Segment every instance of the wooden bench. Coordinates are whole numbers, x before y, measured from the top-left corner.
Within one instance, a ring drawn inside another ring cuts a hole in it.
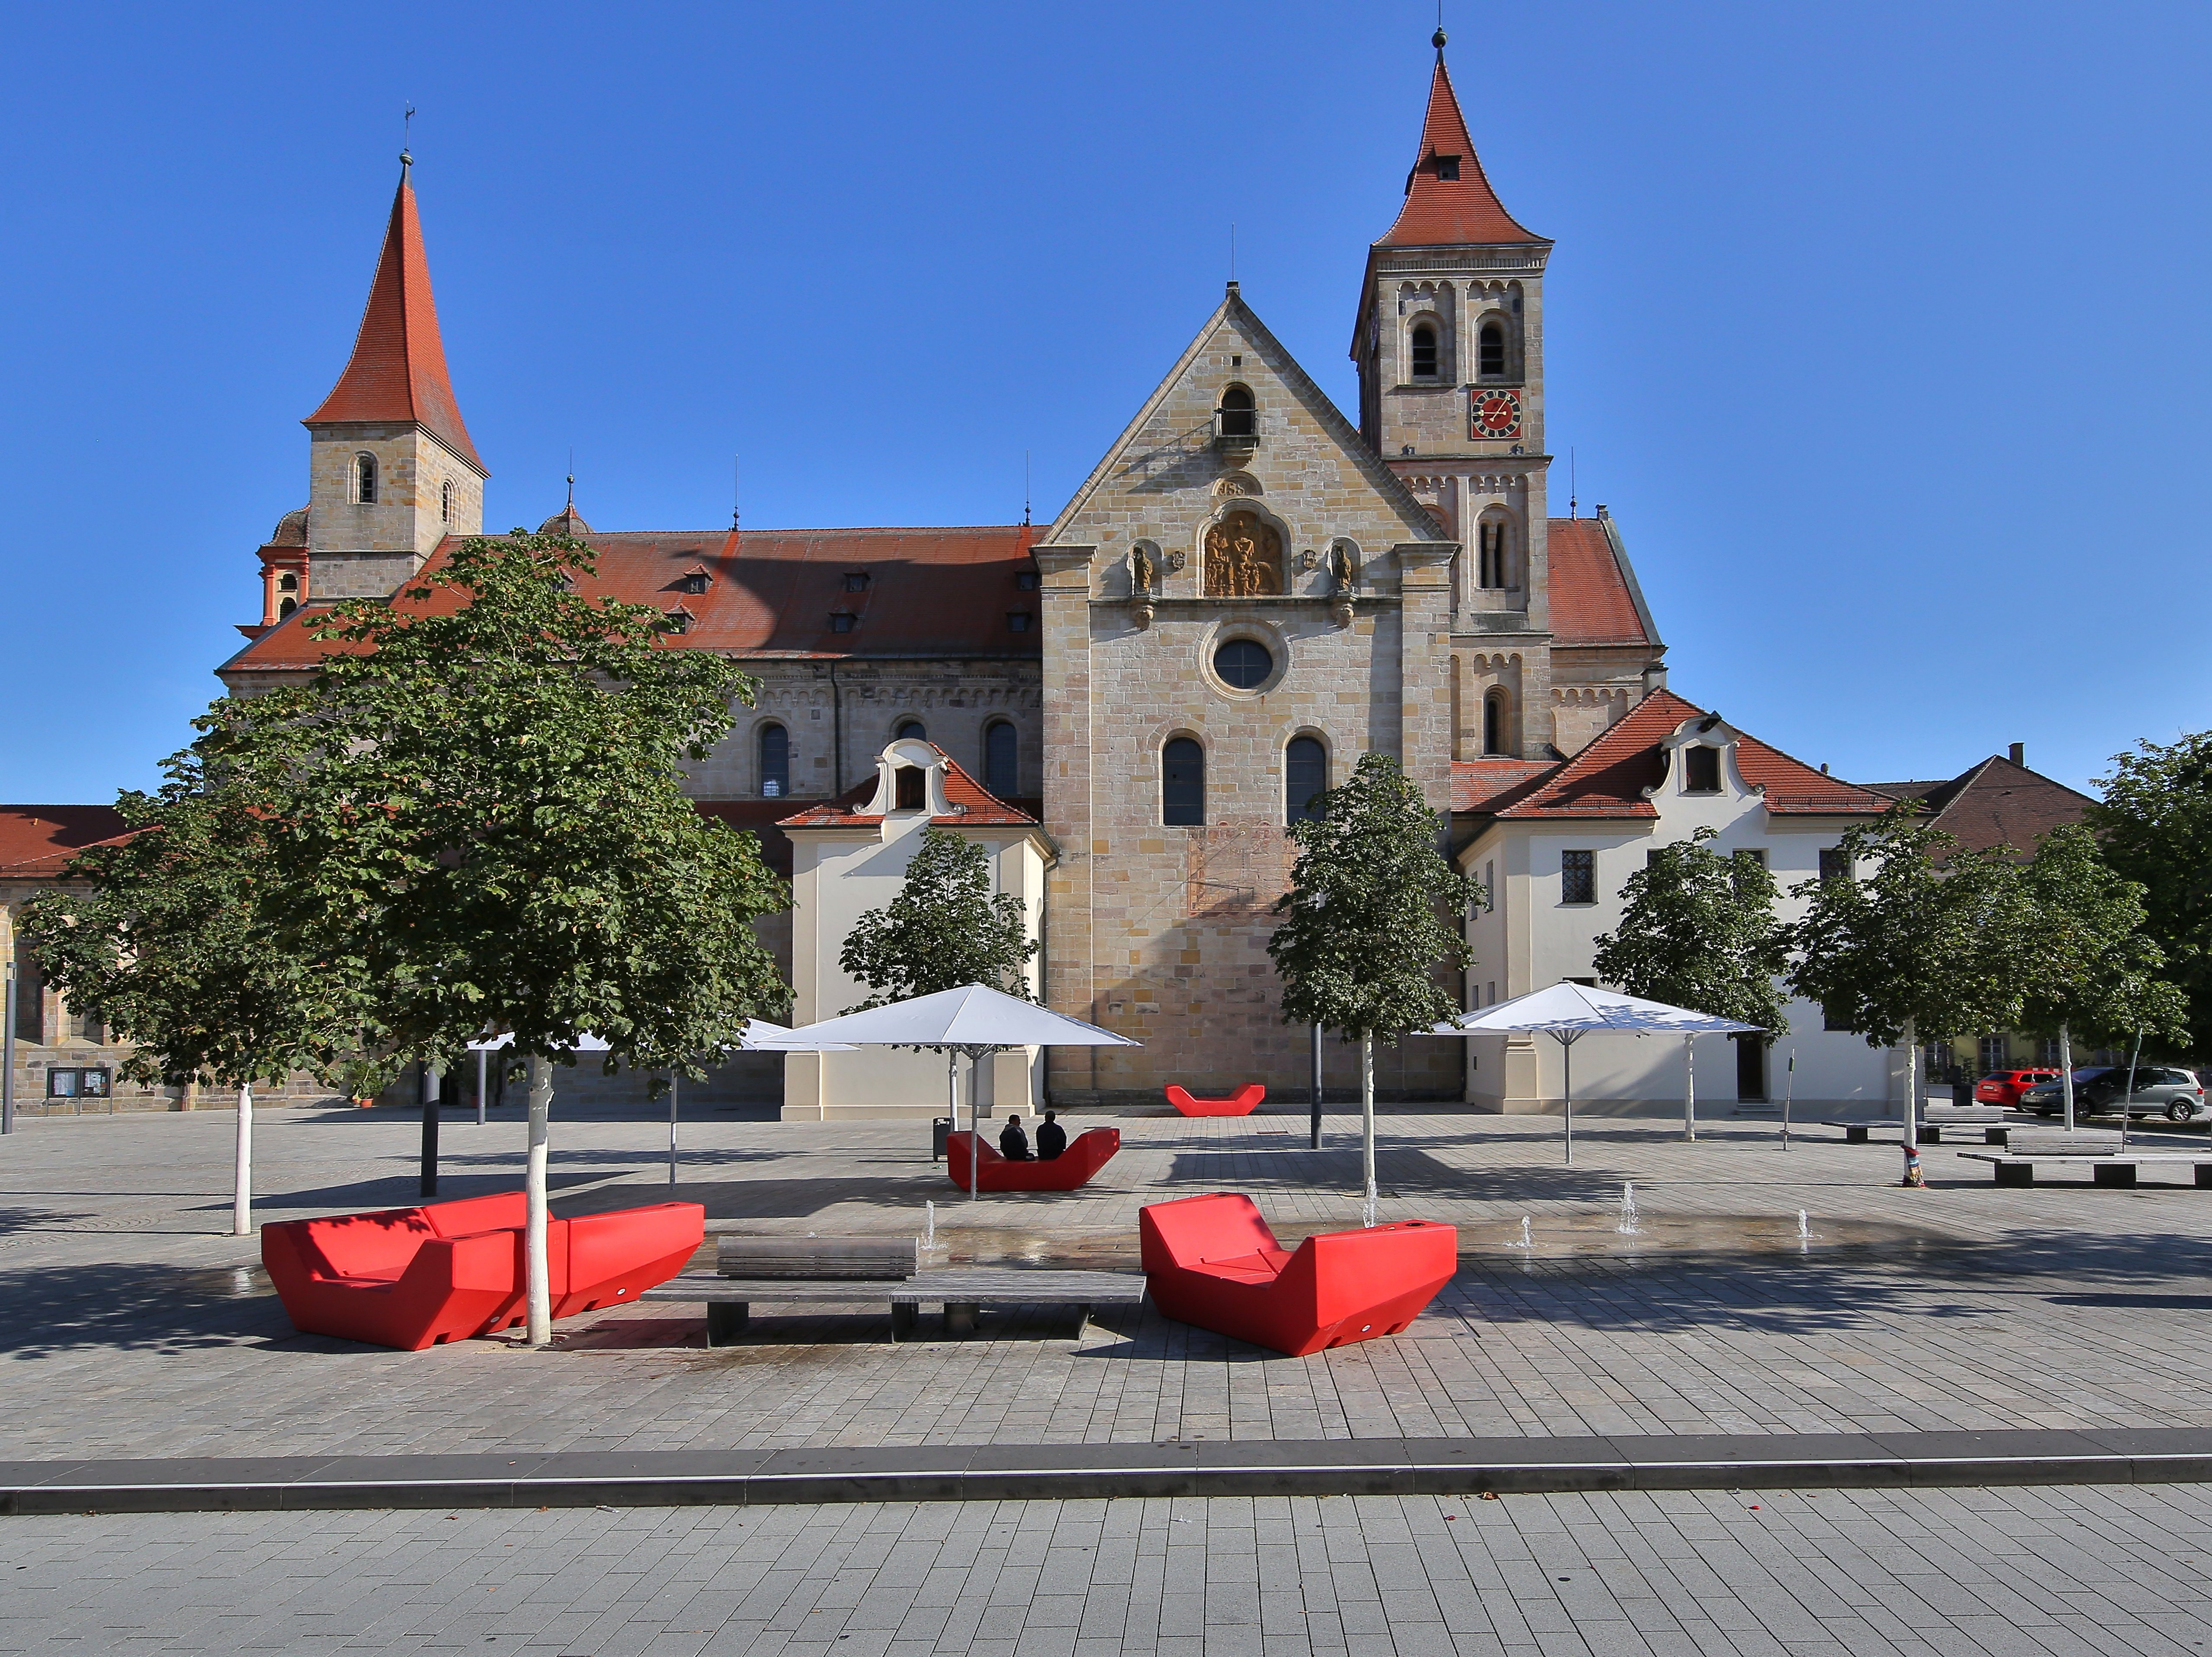
[[[920,1240],[911,1237],[850,1236],[802,1237],[726,1235],[717,1240],[717,1275],[686,1274],[647,1292],[645,1298],[705,1303],[708,1345],[733,1338],[747,1329],[753,1302],[860,1306],[889,1304],[895,1341],[912,1332],[923,1302],[942,1305],[947,1333],[972,1334],[982,1305],[1039,1304],[1077,1307],[1079,1338],[1094,1306],[1141,1303],[1146,1279],[1134,1274],[979,1267],[921,1271]]]
[[[1942,1144],[1944,1129],[1981,1130],[1985,1144],[2005,1145],[2011,1130],[2006,1111],[1993,1108],[1934,1108],[1923,1112],[1918,1124],[1918,1144]],[[1893,1129],[1903,1133],[1903,1119],[1891,1117],[1880,1119],[1831,1119],[1821,1124],[1844,1129],[1846,1144],[1869,1144],[1870,1131],[1876,1128]]]
[[[2005,1153],[1965,1151],[1958,1153],[1963,1158],[1990,1162],[1996,1185],[2032,1186],[2037,1166],[2087,1167],[2098,1186],[2136,1187],[2139,1167],[2147,1164],[2179,1164],[2191,1167],[2196,1187],[2212,1189],[2212,1153],[2123,1151],[2118,1132],[2015,1127]]]

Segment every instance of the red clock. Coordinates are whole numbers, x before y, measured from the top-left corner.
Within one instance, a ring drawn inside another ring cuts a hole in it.
[[[1469,435],[1472,440],[1504,439],[1518,436],[1522,429],[1521,391],[1517,389],[1498,388],[1470,388]]]

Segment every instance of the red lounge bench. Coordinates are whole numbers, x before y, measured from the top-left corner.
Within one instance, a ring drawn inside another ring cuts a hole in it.
[[[1415,1220],[1310,1237],[1294,1252],[1283,1250],[1253,1202],[1239,1193],[1215,1193],[1145,1206],[1139,1212],[1140,1259],[1155,1305],[1170,1318],[1295,1356],[1402,1332],[1455,1274],[1456,1227]]]
[[[1226,1099],[1196,1098],[1179,1085],[1169,1084],[1164,1090],[1168,1102],[1184,1117],[1241,1116],[1249,1114],[1265,1097],[1265,1085],[1255,1083],[1245,1085]]]
[[[1072,1141],[1058,1159],[1011,1162],[986,1142],[981,1148],[981,1162],[975,1172],[975,1190],[994,1192],[1073,1190],[1087,1183],[1120,1149],[1119,1129],[1102,1127],[1087,1130]],[[963,1191],[969,1188],[969,1149],[974,1136],[964,1131],[947,1135],[947,1172],[952,1183]]]
[[[415,1208],[266,1225],[262,1233],[262,1258],[289,1319],[300,1331],[413,1350],[520,1324],[526,1316],[523,1247],[526,1197],[511,1193]],[[703,1241],[703,1208],[697,1204],[668,1203],[569,1219],[549,1219],[547,1245],[552,1314],[556,1318],[629,1301],[680,1272]]]

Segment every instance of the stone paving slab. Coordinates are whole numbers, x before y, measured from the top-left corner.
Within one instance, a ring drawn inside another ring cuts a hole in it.
[[[2184,1184],[1997,1190],[1973,1165],[1934,1152],[1929,1192],[1899,1190],[1894,1149],[1779,1142],[1771,1124],[1711,1126],[1692,1145],[1659,1122],[1583,1126],[1574,1170],[1559,1167],[1556,1122],[1407,1112],[1382,1118],[1383,1217],[1443,1218],[1462,1227],[1460,1278],[1405,1337],[1288,1360],[1138,1311],[1108,1312],[1076,1343],[1058,1314],[986,1316],[983,1339],[890,1344],[887,1315],[764,1316],[741,1344],[708,1351],[696,1313],[644,1305],[565,1321],[555,1348],[534,1353],[501,1338],[398,1354],[293,1333],[258,1269],[255,1241],[226,1236],[230,1118],[208,1114],[36,1120],[0,1144],[0,1357],[9,1381],[0,1456],[32,1462],[129,1457],[611,1454],[934,1446],[1290,1442],[2211,1427],[2212,1300],[2212,1200]],[[1300,1120],[1126,1120],[1126,1150],[1085,1193],[966,1201],[929,1160],[915,1124],[687,1123],[684,1193],[707,1202],[714,1224],[764,1230],[917,1233],[936,1219],[939,1261],[1131,1270],[1141,1204],[1212,1188],[1250,1191],[1286,1238],[1358,1223],[1356,1125],[1333,1114],[1324,1150],[1306,1150]],[[262,1219],[398,1205],[412,1200],[416,1121],[386,1113],[280,1111],[258,1125]],[[558,1118],[554,1173],[565,1212],[665,1198],[664,1121]],[[445,1126],[444,1195],[512,1188],[520,1168],[520,1121]],[[1632,1179],[1645,1232],[1631,1239],[1613,1231],[1621,1185]],[[1511,1248],[1527,1215],[1540,1247]]]

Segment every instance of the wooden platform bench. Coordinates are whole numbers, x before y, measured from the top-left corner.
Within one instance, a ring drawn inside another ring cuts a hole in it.
[[[1917,1143],[1924,1144],[1942,1144],[1945,1129],[1964,1132],[1979,1130],[1986,1144],[2006,1144],[2012,1129],[2005,1111],[1992,1108],[1966,1108],[1947,1110],[1939,1108],[1923,1112],[1919,1120]],[[1880,1119],[1835,1119],[1824,1120],[1822,1125],[1844,1129],[1846,1144],[1869,1144],[1870,1131],[1879,1128],[1903,1132],[1903,1119],[1891,1117]]]
[[[2014,1128],[2006,1152],[1960,1151],[1961,1158],[1990,1162],[1996,1185],[2032,1186],[2038,1167],[2087,1167],[2097,1185],[2135,1187],[2141,1166],[2178,1165],[2191,1168],[2196,1187],[2212,1189],[2212,1153],[2124,1150],[2117,1132],[2032,1128]]]
[[[911,1335],[923,1304],[941,1306],[947,1334],[971,1335],[982,1306],[1036,1305],[1076,1308],[1079,1338],[1096,1307],[1142,1303],[1146,1284],[1139,1274],[988,1267],[948,1267],[922,1272],[919,1239],[909,1237],[793,1237],[730,1235],[718,1240],[716,1274],[687,1273],[647,1292],[642,1298],[705,1303],[708,1346],[732,1340],[746,1331],[754,1302],[830,1306],[889,1306],[894,1340]]]

